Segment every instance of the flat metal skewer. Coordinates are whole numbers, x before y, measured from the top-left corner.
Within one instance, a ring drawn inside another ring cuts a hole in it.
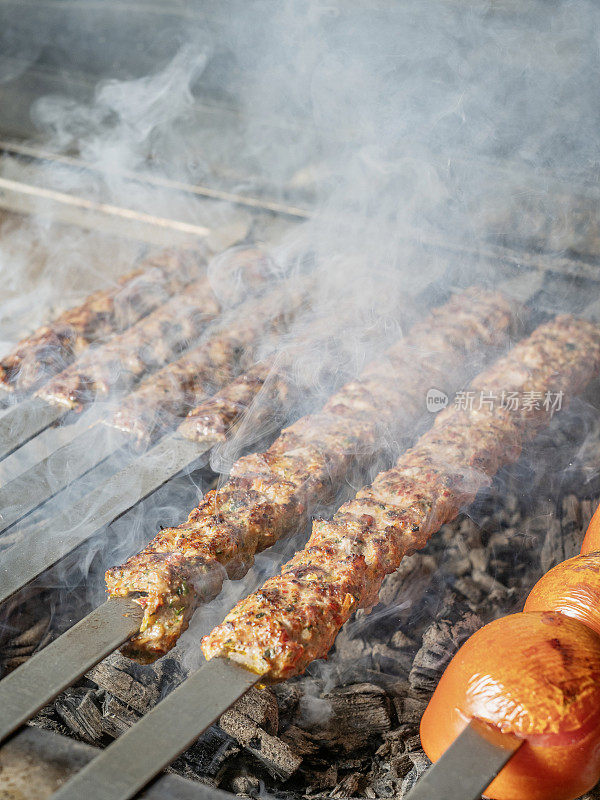
[[[190,441],[172,434],[164,438],[155,446],[120,470],[78,501],[51,519],[37,525],[26,532],[26,543],[19,541],[4,550],[0,562],[0,604],[6,600],[59,561],[79,545],[103,529],[173,477],[205,456],[214,442],[199,443]],[[47,533],[48,529],[53,532],[50,537]]]
[[[66,408],[49,404],[39,398],[33,397],[9,409],[0,419],[0,459],[4,459],[44,430],[59,421],[67,412]]]
[[[11,673],[0,682],[0,742],[9,736],[59,694],[61,690],[78,679],[93,666],[118,647],[137,631],[143,615],[143,608],[129,600],[117,598],[107,601]]]
[[[228,660],[215,658],[205,664],[133,726],[71,779],[53,796],[54,800],[127,800],[132,797],[188,747],[238,699],[260,680],[259,676]]]
[[[408,800],[480,800],[482,793],[521,746],[524,740],[508,734],[503,734],[476,720],[472,720],[438,760],[420,779],[407,796]]]
[[[99,425],[94,425],[72,441],[64,445],[0,488],[0,533],[41,505],[121,448],[129,441],[129,437],[122,433]]]

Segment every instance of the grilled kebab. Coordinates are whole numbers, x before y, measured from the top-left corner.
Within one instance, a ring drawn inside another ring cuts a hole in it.
[[[172,427],[175,420],[185,416],[191,405],[202,402],[214,408],[214,392],[222,386],[227,397],[228,383],[254,363],[257,345],[267,346],[267,335],[283,331],[295,315],[307,302],[311,281],[307,279],[296,279],[291,283],[284,283],[266,296],[246,302],[224,322],[220,323],[216,331],[206,335],[200,344],[175,361],[143,379],[139,386],[119,403],[119,407],[105,423],[130,435],[139,446],[147,446],[165,430]],[[231,420],[238,416],[239,406]],[[269,368],[261,363],[260,368]]]
[[[202,640],[205,657],[226,656],[261,674],[269,681],[280,681],[302,672],[311,661],[326,655],[344,623],[357,608],[371,609],[376,602],[384,577],[398,567],[402,558],[424,545],[432,534],[457,515],[461,507],[473,500],[478,490],[487,485],[501,465],[517,460],[523,445],[550,421],[553,411],[549,393],[566,398],[581,392],[600,369],[600,327],[569,316],[561,316],[537,328],[534,333],[474,380],[470,389],[486,402],[446,409],[438,415],[435,425],[388,471],[380,474],[371,485],[360,490],[354,499],[342,506],[330,521],[316,520],[308,543],[282,569],[281,574],[268,580],[260,589],[238,603],[221,624]],[[514,407],[515,393],[523,400]],[[495,396],[500,402],[489,402]]]
[[[253,563],[254,554],[296,529],[315,503],[336,492],[353,461],[368,462],[387,440],[408,434],[425,409],[425,390],[433,385],[450,392],[456,387],[477,352],[505,344],[517,325],[521,310],[499,293],[470,289],[457,296],[415,325],[406,337],[386,351],[385,356],[370,363],[357,380],[348,383],[327,402],[321,412],[303,418],[284,431],[266,452],[243,457],[235,463],[229,480],[220,489],[209,492],[181,526],[162,530],[144,550],[105,574],[110,597],[131,596],[145,608],[140,631],[125,648],[128,655],[149,663],[173,647],[199,603],[219,591],[225,574],[240,578]]]
[[[43,381],[64,369],[93,342],[97,342],[125,329],[165,302],[171,295],[182,290],[192,279],[199,277],[203,268],[199,255],[194,253],[164,251],[147,257],[137,269],[121,278],[114,287],[93,293],[79,306],[65,311],[51,322],[38,328],[35,332],[17,344],[13,351],[0,360],[0,390],[24,394],[34,389]]]
[[[174,296],[161,306],[122,333],[111,338],[101,346],[89,348],[76,361],[39,389],[36,394],[44,401],[78,411],[95,397],[108,395],[116,389],[128,390],[147,373],[162,367],[190,344],[223,309],[223,304],[215,294],[209,276],[205,276],[187,285],[184,291]],[[237,253],[234,259],[235,268],[244,257],[248,268],[244,273],[244,285],[255,292],[264,288],[271,270],[268,259],[261,251],[252,250],[246,253]],[[235,271],[231,276],[231,292],[226,295],[226,303],[237,303],[245,297],[239,285],[239,275]]]

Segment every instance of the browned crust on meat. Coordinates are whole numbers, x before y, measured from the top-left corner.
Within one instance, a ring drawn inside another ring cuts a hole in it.
[[[216,391],[253,363],[257,346],[267,338],[281,332],[307,300],[308,280],[283,283],[265,297],[247,301],[225,322],[220,323],[214,333],[206,336],[201,344],[189,351],[182,357],[143,379],[139,386],[121,402],[118,409],[105,423],[132,436],[138,446],[147,446],[159,435],[173,426],[177,419],[186,415],[191,405],[203,399],[209,404],[215,402],[223,409],[222,397],[231,397],[231,387],[227,386],[220,397],[212,397]],[[218,436],[205,431],[202,441],[218,440]],[[194,438],[201,439],[194,424]],[[239,406],[234,412],[241,413]]]
[[[469,290],[443,306],[363,371],[359,379],[347,384],[329,400],[321,412],[305,417],[286,429],[266,452],[243,457],[235,464],[230,479],[220,489],[209,492],[183,525],[161,531],[139,555],[105,574],[110,596],[124,596],[141,591],[145,602],[164,609],[167,590],[148,580],[144,591],[138,575],[159,553],[187,561],[202,558],[202,563],[220,563],[231,577],[241,576],[252,564],[255,554],[302,525],[314,503],[337,490],[350,465],[358,460],[368,461],[387,433],[403,432],[423,413],[425,388],[436,384],[449,392],[460,379],[471,357],[485,345],[497,345],[506,340],[520,311],[498,293]],[[145,617],[142,638],[135,636],[131,646],[139,653],[147,650],[149,658],[173,645],[173,629],[184,630],[189,616],[185,614],[181,625],[169,624],[168,645],[161,629],[150,630]],[[191,595],[189,609],[197,602]]]
[[[312,660],[326,655],[342,625],[357,608],[369,609],[376,603],[384,577],[398,568],[403,557],[424,545],[433,533],[456,516],[460,508],[473,500],[478,490],[490,482],[498,467],[517,459],[524,443],[551,420],[552,410],[541,403],[539,408],[522,404],[513,411],[497,404],[474,409],[450,408],[438,415],[435,425],[396,464],[339,509],[331,521],[315,521],[309,543],[282,568],[281,574],[267,581],[261,589],[239,602],[221,623],[202,641],[205,657],[230,657],[263,674],[268,681],[279,681],[301,673]],[[565,399],[581,391],[600,370],[600,327],[563,315],[540,328],[472,382],[473,389],[505,391],[569,392]]]
[[[145,257],[137,269],[122,277],[114,287],[93,293],[79,306],[65,311],[50,323],[42,326],[15,346],[12,352],[0,360],[0,387],[7,392],[27,393],[48,378],[64,369],[91,344],[124,330],[165,302],[174,293],[179,291],[204,269],[198,253],[166,251]]]

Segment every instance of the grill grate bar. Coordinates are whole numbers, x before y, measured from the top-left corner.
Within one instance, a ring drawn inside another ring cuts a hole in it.
[[[0,604],[6,600],[76,548],[126,512],[188,466],[193,465],[210,450],[212,443],[199,444],[170,434],[154,447],[113,475],[77,502],[47,522],[41,523],[27,533],[27,543],[17,542],[3,552],[0,568]],[[94,513],[90,516],[90,509],[94,509]]]
[[[62,446],[8,483],[0,489],[0,534],[5,530],[64,489],[74,480],[84,475],[95,466],[124,446],[129,439],[125,434],[119,435],[115,432],[104,431],[104,436],[100,437],[98,426],[94,425],[68,444]]]
[[[116,741],[102,752],[53,796],[57,800],[79,800],[84,797],[88,800],[127,800],[133,796],[189,746],[238,699],[260,680],[259,676],[228,660],[215,658],[205,664]]]
[[[139,606],[128,600],[116,599],[106,602],[10,674],[0,682],[0,742],[8,737],[45,705],[56,697],[62,690],[85,674],[88,670],[130,637],[139,627],[143,612]]]
[[[67,412],[65,408],[51,405],[40,399],[33,397],[9,409],[0,419],[0,459],[4,459],[44,430],[59,421]]]

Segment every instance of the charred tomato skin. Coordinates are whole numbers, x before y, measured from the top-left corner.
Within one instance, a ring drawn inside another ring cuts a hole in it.
[[[475,633],[452,659],[434,693],[422,719],[420,732],[424,750],[432,761],[436,761],[472,719],[479,719],[501,732],[524,738],[524,743],[483,794],[494,800],[574,800],[594,786],[600,778],[600,637],[580,622],[558,613],[545,612],[523,612],[496,620]]]
[[[560,563],[548,572],[536,583],[526,601],[524,611],[555,611],[584,623],[600,636],[600,551],[592,551],[585,555],[579,555]]]

